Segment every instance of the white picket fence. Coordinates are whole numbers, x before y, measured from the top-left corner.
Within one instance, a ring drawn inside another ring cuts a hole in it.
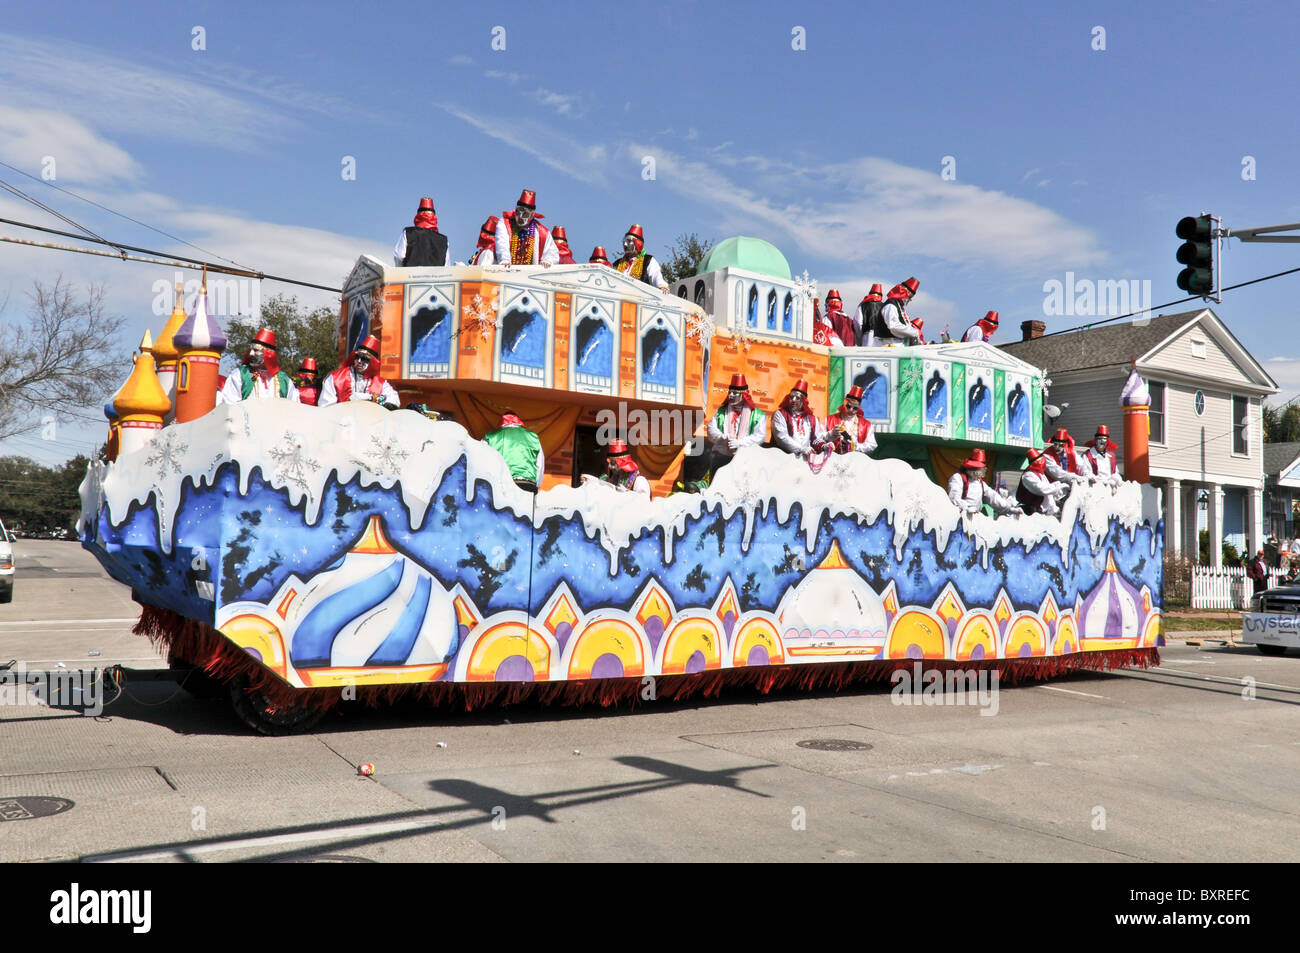
[[[1244,567],[1222,567],[1192,566],[1191,607],[1197,609],[1220,609],[1229,610],[1244,609],[1253,591],[1253,584]],[[1279,585],[1280,574],[1278,570],[1270,570],[1268,574],[1268,587]]]

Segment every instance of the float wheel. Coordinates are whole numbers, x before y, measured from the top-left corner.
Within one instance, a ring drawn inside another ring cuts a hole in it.
[[[209,675],[201,668],[189,661],[169,653],[168,666],[175,675],[177,684],[197,699],[207,700],[219,697],[228,690],[225,683]]]
[[[244,723],[262,735],[280,736],[304,733],[311,730],[323,717],[324,710],[305,704],[290,706],[274,706],[263,693],[249,689],[243,678],[230,683],[229,695],[234,712]]]

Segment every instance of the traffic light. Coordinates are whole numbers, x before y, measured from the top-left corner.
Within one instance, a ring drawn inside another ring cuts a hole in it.
[[[1210,214],[1197,217],[1184,217],[1177,224],[1176,235],[1185,241],[1178,249],[1177,261],[1186,266],[1177,277],[1177,287],[1191,294],[1206,295],[1213,293],[1215,284],[1213,274],[1213,226]]]

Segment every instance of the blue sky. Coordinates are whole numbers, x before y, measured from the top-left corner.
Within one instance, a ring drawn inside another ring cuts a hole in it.
[[[1151,281],[1152,305],[1177,298],[1174,224],[1181,216],[1212,210],[1234,228],[1300,220],[1293,176],[1298,133],[1288,110],[1300,21],[1284,3],[920,4],[912,6],[677,3],[594,7],[589,4],[134,4],[129,18],[113,8],[49,2],[7,12],[0,29],[0,160],[39,177],[46,156],[55,157],[58,185],[259,270],[337,286],[362,252],[386,256],[422,194],[432,194],[455,258],[470,252],[480,223],[532,188],[549,225],[565,224],[576,254],[617,246],[630,223],[642,223],[652,252],[691,230],[712,239],[747,233],[775,242],[793,266],[856,302],[870,283],[919,276],[922,294],[914,307],[932,336],[947,325],[956,335],[990,308],[1002,313],[1000,340],[1018,339],[1021,320],[1046,319],[1050,331],[1082,322],[1043,314],[1044,282],[1055,279]],[[164,321],[151,312],[155,281],[173,278],[169,269],[0,244],[0,322],[19,318],[32,277],[107,281],[110,307],[128,317],[124,349]],[[1279,382],[1282,400],[1300,395],[1300,345],[1293,343],[1299,275],[1231,293],[1215,310]],[[111,239],[183,254],[198,252],[0,168],[1,177]],[[103,440],[98,420],[0,443],[0,451],[56,463]],[[1227,244],[1225,285],[1296,265],[1296,246]],[[0,217],[58,225],[44,213],[5,195]],[[297,290],[304,304],[334,303],[329,294]],[[355,157],[356,179],[341,176],[345,156]],[[1242,178],[1246,156],[1254,158],[1255,178]],[[267,282],[261,296],[293,289]]]

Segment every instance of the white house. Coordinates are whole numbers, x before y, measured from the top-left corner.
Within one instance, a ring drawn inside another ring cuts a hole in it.
[[[1026,340],[1001,346],[1018,358],[1044,369],[1052,382],[1048,402],[1064,409],[1053,425],[1066,427],[1080,444],[1091,438],[1098,424],[1108,424],[1112,440],[1123,446],[1123,417],[1118,399],[1133,357],[1151,392],[1149,455],[1151,483],[1164,490],[1165,549],[1197,555],[1199,530],[1209,530],[1211,564],[1220,565],[1225,540],[1246,553],[1260,548],[1264,537],[1264,462],[1261,401],[1278,391],[1277,384],[1209,308],[1057,335],[1041,336],[1042,322],[1023,322]]]

